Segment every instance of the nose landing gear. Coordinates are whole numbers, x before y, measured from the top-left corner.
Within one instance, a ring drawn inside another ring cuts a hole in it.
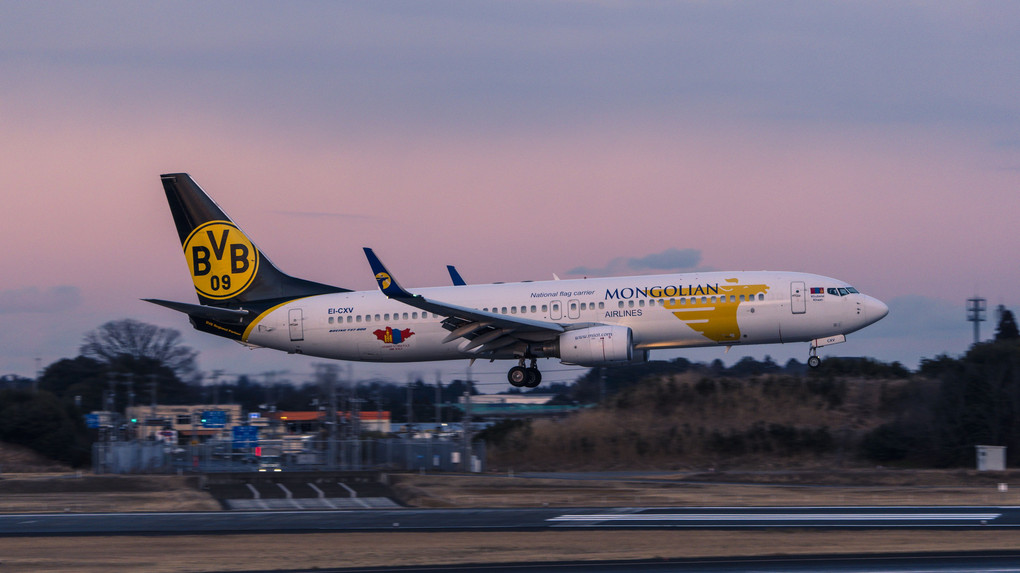
[[[812,346],[810,350],[810,354],[807,363],[810,368],[814,369],[820,367],[821,359],[817,355],[817,347]]]
[[[540,385],[542,380],[542,376],[536,365],[536,359],[532,358],[531,363],[529,367],[524,367],[525,359],[521,358],[518,366],[512,367],[508,372],[507,377],[510,384],[515,387],[521,387],[534,388]]]
[[[846,341],[846,335],[838,334],[825,338],[813,339],[810,343],[809,357],[807,363],[810,368],[817,368],[821,365],[821,360],[817,355],[817,349],[823,346],[842,343]]]

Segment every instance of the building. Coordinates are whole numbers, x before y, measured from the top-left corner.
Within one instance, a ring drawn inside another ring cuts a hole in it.
[[[288,435],[305,435],[318,433],[324,429],[327,418],[327,413],[323,411],[281,411],[268,414],[272,426],[276,427],[281,434]],[[360,432],[375,432],[385,434],[391,433],[391,411],[360,411],[359,416]],[[352,423],[351,412],[337,412],[337,420],[346,424]]]
[[[171,442],[174,435],[178,444],[200,443],[213,439],[230,439],[233,427],[240,425],[264,425],[267,420],[256,417],[250,420],[244,416],[240,404],[221,404],[219,405],[173,405],[135,406],[127,408],[125,414],[125,422],[133,433],[133,437],[140,440],[157,439]]]

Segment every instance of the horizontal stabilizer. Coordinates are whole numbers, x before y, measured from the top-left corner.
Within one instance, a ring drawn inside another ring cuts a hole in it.
[[[249,311],[208,306],[178,302],[155,299],[142,299],[142,300],[168,308],[193,316],[221,322],[239,322],[250,313]]]

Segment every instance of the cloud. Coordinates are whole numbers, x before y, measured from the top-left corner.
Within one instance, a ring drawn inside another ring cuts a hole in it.
[[[567,273],[573,275],[598,276],[608,276],[635,272],[658,271],[677,271],[694,269],[701,262],[701,251],[696,249],[682,249],[670,248],[661,252],[651,254],[641,257],[620,257],[612,259],[605,268],[598,268],[581,266],[568,270]]]
[[[75,309],[80,305],[81,297],[79,289],[73,286],[57,286],[44,291],[36,287],[28,287],[19,289],[0,291],[0,314],[27,313],[45,313],[49,314],[69,311]]]

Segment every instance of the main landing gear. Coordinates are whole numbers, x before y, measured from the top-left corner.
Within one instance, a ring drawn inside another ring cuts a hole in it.
[[[520,387],[535,388],[541,384],[542,376],[536,365],[536,360],[533,358],[529,367],[524,367],[525,359],[521,358],[518,366],[513,367],[509,370],[507,375],[508,381],[512,386],[520,388]]]

